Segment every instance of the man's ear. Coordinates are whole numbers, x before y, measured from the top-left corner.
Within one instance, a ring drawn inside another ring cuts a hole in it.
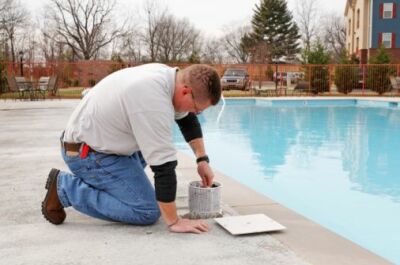
[[[184,95],[188,94],[192,92],[192,89],[189,87],[185,85],[184,85],[182,90],[183,94]]]

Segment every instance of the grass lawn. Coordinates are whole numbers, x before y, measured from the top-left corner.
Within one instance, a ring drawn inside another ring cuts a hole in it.
[[[58,90],[60,98],[81,98],[81,94],[84,89],[83,87],[75,87],[71,88],[61,88]]]
[[[45,95],[46,99],[60,98],[72,98],[70,99],[77,98],[81,98],[81,94],[84,89],[83,87],[71,87],[69,88],[60,88],[58,91],[57,95],[51,95],[49,92],[46,96]],[[8,93],[4,93],[0,94],[0,99],[19,99],[19,95],[18,93],[6,92]]]
[[[246,97],[255,96],[254,93],[254,92],[249,91],[233,90],[224,90],[223,92],[223,96],[226,97]]]

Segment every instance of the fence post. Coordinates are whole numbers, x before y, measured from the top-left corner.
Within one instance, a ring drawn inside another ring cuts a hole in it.
[[[332,73],[333,75],[332,70],[332,65],[329,65],[328,68],[329,79],[328,86],[329,84],[328,91],[330,93],[327,93],[331,96],[332,95],[331,91],[332,83]]]
[[[259,86],[260,91],[261,89],[261,64],[258,64],[258,79],[259,85],[258,83]]]
[[[308,76],[309,80],[307,81],[309,81],[308,90],[308,96],[310,96],[311,92],[311,73],[312,75],[311,70],[311,65],[308,65],[309,71],[308,70],[309,75]]]
[[[362,90],[362,94],[364,97],[365,91],[366,81],[365,77],[365,73],[366,67],[365,69],[365,64],[362,64],[363,81]]]

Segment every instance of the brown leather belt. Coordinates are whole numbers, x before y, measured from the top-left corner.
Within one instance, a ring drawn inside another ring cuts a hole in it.
[[[65,151],[70,153],[71,154],[79,154],[84,143],[72,143],[62,142],[62,147]],[[87,147],[89,148],[88,151],[91,152],[96,152],[89,146]]]
[[[75,152],[79,152],[83,143],[71,143],[63,142],[63,147],[65,151]]]

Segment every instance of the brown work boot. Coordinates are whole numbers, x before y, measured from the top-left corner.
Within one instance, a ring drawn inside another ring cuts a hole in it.
[[[65,214],[64,208],[60,201],[58,197],[57,190],[57,178],[60,170],[52,168],[50,172],[45,186],[48,191],[47,192],[45,198],[42,203],[42,214],[47,220],[53,224],[57,225],[63,223],[66,217],[66,212]]]

